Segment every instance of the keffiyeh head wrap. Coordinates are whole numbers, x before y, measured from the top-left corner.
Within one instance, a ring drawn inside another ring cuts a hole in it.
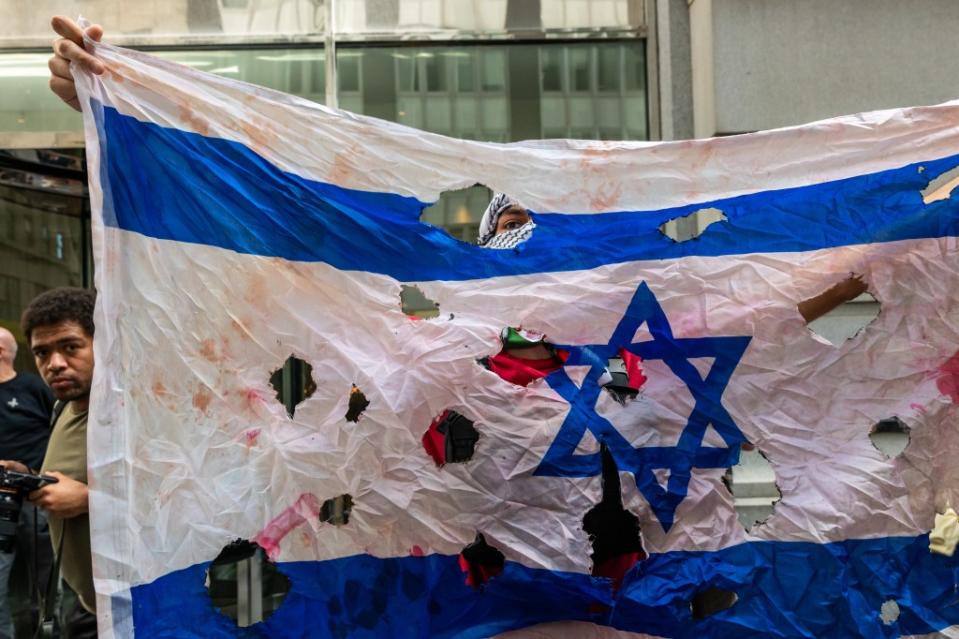
[[[518,202],[505,193],[496,193],[489,203],[481,219],[477,244],[486,248],[497,248],[501,249],[512,248],[529,238],[535,225],[531,221],[519,228],[496,235],[496,227],[501,214],[513,207],[523,208]]]
[[[483,247],[490,249],[511,249],[530,238],[535,227],[536,226],[531,220],[522,226],[493,236]]]

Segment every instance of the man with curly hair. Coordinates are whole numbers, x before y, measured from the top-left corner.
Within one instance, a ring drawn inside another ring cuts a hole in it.
[[[52,546],[59,559],[64,594],[61,625],[64,637],[72,639],[96,636],[95,595],[93,580],[88,506],[86,426],[94,362],[93,349],[95,292],[77,288],[59,288],[41,294],[32,301],[23,313],[21,326],[33,353],[38,370],[57,400],[59,413],[51,433],[46,454],[39,472],[55,477],[59,481],[31,493],[29,499],[48,514]],[[21,472],[38,472],[20,461],[0,461],[0,465]]]

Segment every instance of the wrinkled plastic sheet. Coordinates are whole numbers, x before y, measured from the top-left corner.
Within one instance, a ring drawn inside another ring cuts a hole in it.
[[[89,424],[94,564],[101,631],[105,636],[434,636],[891,637],[936,633],[959,623],[959,562],[927,550],[935,514],[959,503],[957,396],[957,202],[949,172],[959,165],[959,104],[873,113],[725,139],[664,143],[555,141],[497,144],[457,140],[325,107],[111,46],[95,44],[108,72],[97,78],[75,70],[85,117],[96,267],[96,372]],[[206,569],[224,546],[236,539],[257,540],[292,582],[291,592],[270,619],[242,631],[213,607],[204,587]],[[534,213],[537,230],[514,251],[490,251],[467,245],[419,221],[420,210],[445,192],[478,183],[509,193]],[[620,467],[624,505],[640,522],[647,559],[636,564],[615,593],[610,581],[590,576],[590,543],[581,521],[602,495],[597,439],[608,442]],[[836,347],[809,331],[796,306],[852,274],[861,275],[882,307],[879,316],[855,337]],[[476,363],[499,350],[499,333],[509,326],[540,332],[573,354],[558,376],[514,387]],[[768,520],[745,531],[721,478],[748,441],[769,458],[782,496]],[[448,408],[470,417],[480,434],[472,461],[438,467],[421,446],[429,422]],[[624,344],[641,356],[646,382],[638,398],[621,404],[593,387],[603,358]],[[479,532],[505,556],[505,569],[479,591],[468,587],[456,558]],[[316,391],[289,416],[269,378],[291,354],[311,364]],[[707,207],[726,216],[695,239],[676,243],[659,232],[663,223]],[[869,442],[873,424],[897,416],[912,430],[906,451],[890,459]],[[704,620],[691,619],[690,599],[710,587],[736,592],[736,604]],[[401,311],[398,295],[402,284],[416,286],[441,309],[436,319],[414,321]],[[347,525],[321,522],[321,503],[347,493],[354,501]],[[344,418],[354,384],[371,402],[355,423]]]

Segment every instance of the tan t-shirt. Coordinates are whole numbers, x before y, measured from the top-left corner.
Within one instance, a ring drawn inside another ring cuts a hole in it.
[[[49,523],[51,539],[55,551],[62,546],[60,565],[62,577],[77,594],[83,607],[95,614],[95,591],[93,581],[89,515],[85,514],[66,519],[49,516]],[[57,471],[87,484],[87,412],[78,413],[74,412],[72,403],[67,403],[52,430],[41,472]]]

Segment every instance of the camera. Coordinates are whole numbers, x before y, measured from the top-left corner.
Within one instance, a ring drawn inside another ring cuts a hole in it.
[[[0,552],[9,553],[14,550],[16,542],[16,535],[20,513],[25,495],[44,486],[58,482],[56,478],[44,475],[36,475],[12,471],[0,466]]]

